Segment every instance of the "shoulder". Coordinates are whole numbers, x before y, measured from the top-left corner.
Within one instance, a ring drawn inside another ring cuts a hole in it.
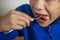
[[[14,10],[18,11],[23,12],[32,17],[34,17],[33,13],[29,4],[24,4],[19,6]]]
[[[28,4],[24,4],[19,6],[14,10],[20,11],[23,10],[26,10],[30,8],[30,5]]]

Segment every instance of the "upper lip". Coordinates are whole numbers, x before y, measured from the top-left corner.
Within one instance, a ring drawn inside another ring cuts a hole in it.
[[[38,13],[35,12],[35,15],[36,13],[37,17],[35,17],[40,19],[39,17],[42,15],[43,16],[49,17],[49,15],[48,14]],[[46,20],[46,18],[41,17],[41,20],[42,19]]]

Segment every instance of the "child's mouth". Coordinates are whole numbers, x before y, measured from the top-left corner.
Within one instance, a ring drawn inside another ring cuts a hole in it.
[[[41,23],[42,23],[46,22],[49,18],[49,15],[41,14],[40,16],[35,19],[37,20]]]

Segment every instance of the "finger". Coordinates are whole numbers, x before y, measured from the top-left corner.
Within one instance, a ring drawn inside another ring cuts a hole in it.
[[[26,27],[26,25],[27,25],[25,21],[19,20],[21,21],[17,20],[16,24],[18,25],[22,25],[20,26]]]
[[[19,20],[20,21],[21,20],[26,22],[27,26],[29,26],[30,20],[29,21],[26,17],[14,15],[13,16],[11,19],[13,19],[13,22],[15,20]]]
[[[23,26],[14,24],[12,27],[12,29],[16,29],[19,30],[23,29]]]
[[[17,20],[21,20],[25,22],[28,27],[30,23],[30,20],[26,19],[28,18],[22,17],[19,19]]]
[[[17,11],[16,10],[13,14],[20,16],[23,16],[32,21],[33,21],[33,18],[28,15],[25,13]]]
[[[28,20],[33,21],[33,18],[26,14],[24,14],[24,18],[25,16]]]

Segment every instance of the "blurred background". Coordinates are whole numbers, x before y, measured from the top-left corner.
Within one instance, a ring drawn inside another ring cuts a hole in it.
[[[6,14],[6,12],[7,14],[9,10],[14,9],[19,6],[23,4],[29,4],[29,0],[0,0],[0,16],[2,16]]]

